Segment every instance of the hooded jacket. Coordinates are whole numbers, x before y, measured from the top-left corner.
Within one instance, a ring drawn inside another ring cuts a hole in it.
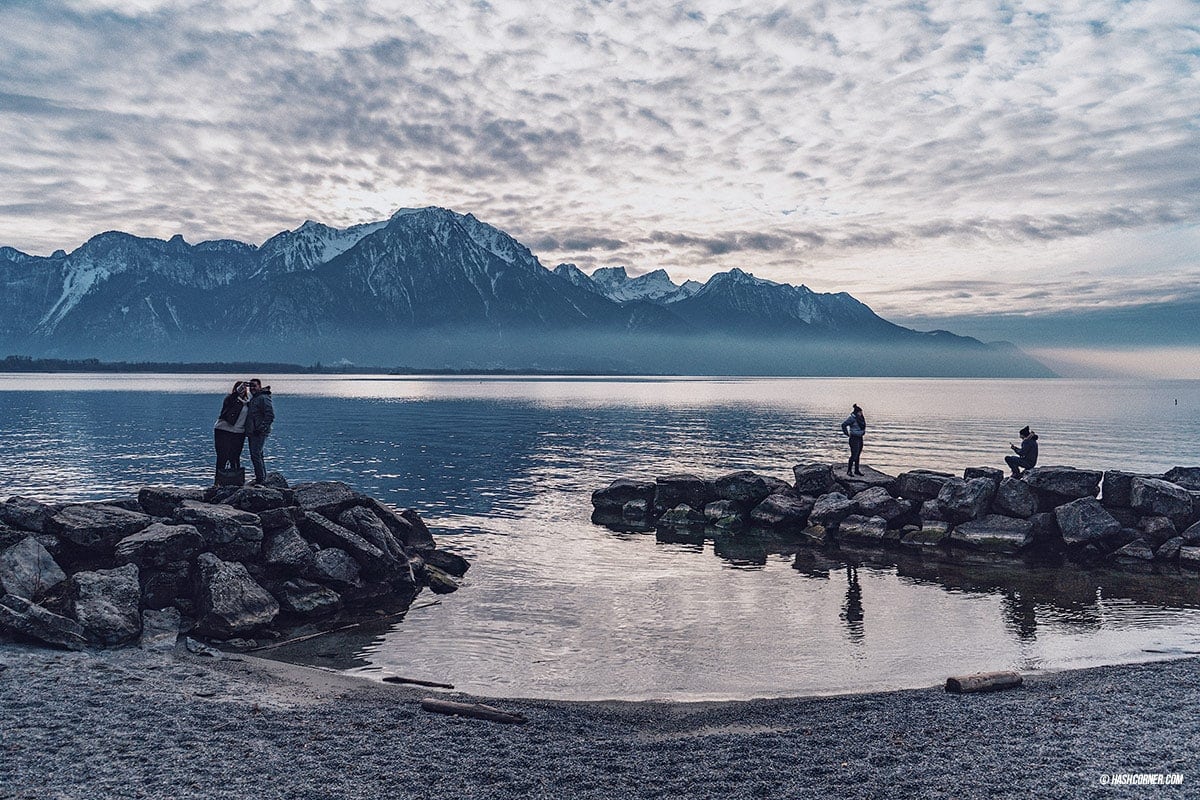
[[[1038,435],[1032,432],[1028,437],[1023,440],[1018,451],[1018,456],[1025,468],[1032,468],[1036,465],[1038,458]]]
[[[270,387],[264,387],[252,396],[248,404],[248,411],[245,426],[245,433],[249,436],[268,436],[271,432],[271,428],[274,418],[273,404]]]

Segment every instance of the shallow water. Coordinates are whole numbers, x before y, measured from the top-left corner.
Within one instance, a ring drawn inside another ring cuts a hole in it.
[[[1052,669],[1129,661],[1200,649],[1200,579],[1047,568],[1031,569],[829,557],[790,542],[727,539],[666,543],[652,534],[617,534],[590,523],[590,491],[621,475],[646,476],[684,470],[711,475],[748,468],[787,478],[794,462],[842,459],[844,442],[836,430],[852,401],[864,405],[870,426],[863,461],[886,471],[1002,464],[1016,429],[1029,422],[1041,435],[1042,463],[1150,471],[1200,462],[1200,382],[1107,382],[1058,380],[425,378],[280,376],[271,378],[279,418],[267,457],[292,480],[340,478],[397,506],[413,506],[430,522],[441,546],[463,553],[473,564],[461,591],[395,620],[320,639],[275,654],[350,670],[442,681],[484,695],[571,698],[742,698],[930,685],[958,672],[1001,668]],[[148,483],[207,482],[212,422],[233,376],[0,375],[0,493],[68,499],[120,496]]]

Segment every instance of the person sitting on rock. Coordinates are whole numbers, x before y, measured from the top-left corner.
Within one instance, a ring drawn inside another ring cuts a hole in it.
[[[1005,461],[1011,469],[1013,477],[1021,477],[1022,469],[1027,470],[1035,468],[1038,457],[1038,435],[1027,425],[1019,431],[1021,442],[1020,446],[1010,444],[1010,447],[1016,455],[1005,456]]]

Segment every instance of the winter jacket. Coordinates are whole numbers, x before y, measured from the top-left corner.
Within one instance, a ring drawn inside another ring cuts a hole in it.
[[[264,387],[258,392],[254,394],[248,404],[248,413],[245,426],[245,433],[249,436],[266,436],[270,434],[273,421],[275,417],[270,387]]]
[[[861,436],[865,435],[866,427],[865,418],[861,418],[852,413],[841,425],[841,429],[844,434],[851,436]]]
[[[1038,459],[1038,446],[1037,442],[1038,436],[1034,433],[1022,441],[1017,455],[1020,459],[1023,467],[1027,469],[1033,468],[1036,464]]]
[[[245,425],[248,415],[248,405],[237,395],[231,393],[225,397],[220,415],[213,427],[217,430],[222,430],[227,432],[241,434],[245,432]],[[234,422],[229,422],[231,417]]]

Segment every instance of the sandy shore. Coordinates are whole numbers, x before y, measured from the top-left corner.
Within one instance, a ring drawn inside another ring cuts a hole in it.
[[[948,696],[940,688],[838,697],[695,704],[486,701],[528,715],[528,726],[501,725],[424,713],[417,702],[429,693],[238,655],[217,662],[183,652],[155,654],[135,650],[70,654],[6,643],[0,646],[0,796],[19,798],[514,798],[950,798],[1179,797],[1200,795],[1200,660],[1190,659],[1066,672],[1033,678],[1022,689],[989,695]],[[1183,773],[1183,786],[1105,786],[1100,781],[1110,773]]]

